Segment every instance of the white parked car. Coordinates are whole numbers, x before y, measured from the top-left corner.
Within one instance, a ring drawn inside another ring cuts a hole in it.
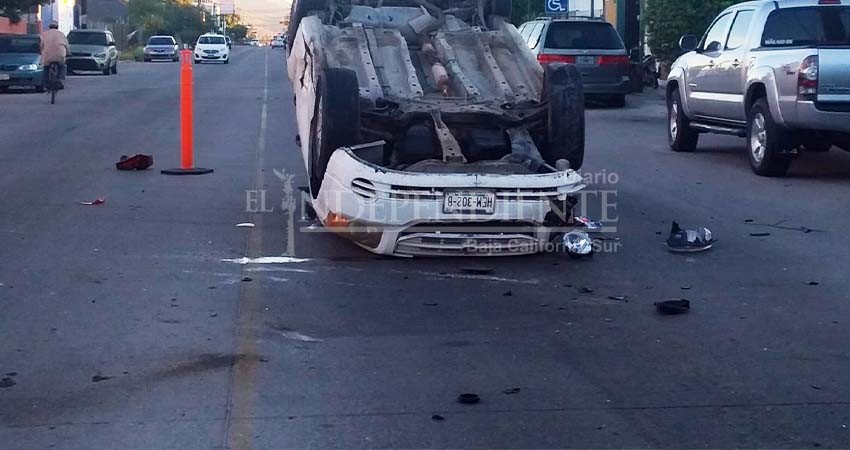
[[[574,194],[585,186],[576,170],[582,166],[584,154],[584,102],[580,74],[574,65],[552,64],[542,68],[514,26],[504,19],[510,12],[510,0],[494,0],[484,19],[472,9],[445,13],[452,1],[441,0],[424,8],[415,0],[379,8],[332,0],[294,0],[288,74],[294,90],[301,151],[308,172],[313,207],[323,225],[375,253],[402,256],[427,255],[458,255],[481,256],[539,253],[563,228],[573,225]]]
[[[229,48],[225,36],[218,34],[207,33],[199,37],[194,49],[194,60],[195,64],[207,61],[223,62],[225,64],[229,64]]]

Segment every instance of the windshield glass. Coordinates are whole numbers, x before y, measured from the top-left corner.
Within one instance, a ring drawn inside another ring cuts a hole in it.
[[[610,24],[597,22],[554,22],[549,25],[544,47],[552,49],[583,49],[614,50],[625,49],[619,36]]]
[[[823,6],[818,7],[787,8],[775,10],[768,17],[762,37],[762,46],[769,47],[779,47],[825,45],[850,45],[850,7]]]
[[[40,40],[36,37],[14,37],[2,36],[0,39],[0,53],[33,53],[37,54],[40,53]]]
[[[225,41],[223,37],[217,36],[201,36],[198,42],[200,44],[213,44],[224,45]]]
[[[106,34],[102,33],[78,32],[71,32],[68,36],[69,44],[86,45],[100,45],[105,46],[107,43]]]
[[[153,37],[149,40],[148,45],[163,45],[167,46],[174,45],[174,42],[172,38],[168,37]]]

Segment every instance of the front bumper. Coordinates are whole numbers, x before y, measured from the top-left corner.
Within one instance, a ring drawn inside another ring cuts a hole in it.
[[[67,68],[71,71],[101,71],[107,68],[108,61],[106,58],[102,59],[91,57],[69,57],[66,61]]]
[[[0,79],[0,86],[5,87],[35,87],[43,85],[44,75],[43,70],[38,70],[34,71],[24,71],[0,72],[0,78],[4,78],[8,77],[8,79]]]
[[[151,60],[159,60],[157,59],[166,60],[173,60],[179,58],[179,53],[176,52],[172,53],[150,52],[152,53],[145,53],[144,58]]]
[[[342,148],[332,155],[319,193],[312,203],[322,223],[374,253],[401,256],[490,256],[539,253],[549,242],[553,230],[546,224],[548,215],[560,207],[561,213],[572,214],[568,195],[584,188],[581,176],[573,170],[544,174],[525,174],[509,175],[474,173],[419,173],[396,171],[373,165],[359,158],[349,149]],[[445,193],[450,190],[494,192],[496,198],[493,214],[451,213],[443,211]],[[340,218],[348,225],[339,228]]]
[[[228,53],[209,54],[203,53],[195,53],[193,57],[197,60],[220,61],[227,60],[229,55]]]

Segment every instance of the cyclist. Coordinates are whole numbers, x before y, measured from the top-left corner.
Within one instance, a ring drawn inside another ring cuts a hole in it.
[[[70,51],[70,46],[65,34],[58,29],[58,23],[54,21],[49,24],[49,29],[41,35],[41,47],[42,65],[48,67],[51,63],[55,63],[59,64],[59,88],[63,88],[62,80],[64,80],[67,72],[66,63],[66,58]]]

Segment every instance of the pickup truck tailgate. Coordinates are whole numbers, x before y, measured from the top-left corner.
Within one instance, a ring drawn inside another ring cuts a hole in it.
[[[850,102],[850,46],[841,48],[820,48],[818,54],[819,61],[818,74],[818,91],[817,100],[820,102]]]

